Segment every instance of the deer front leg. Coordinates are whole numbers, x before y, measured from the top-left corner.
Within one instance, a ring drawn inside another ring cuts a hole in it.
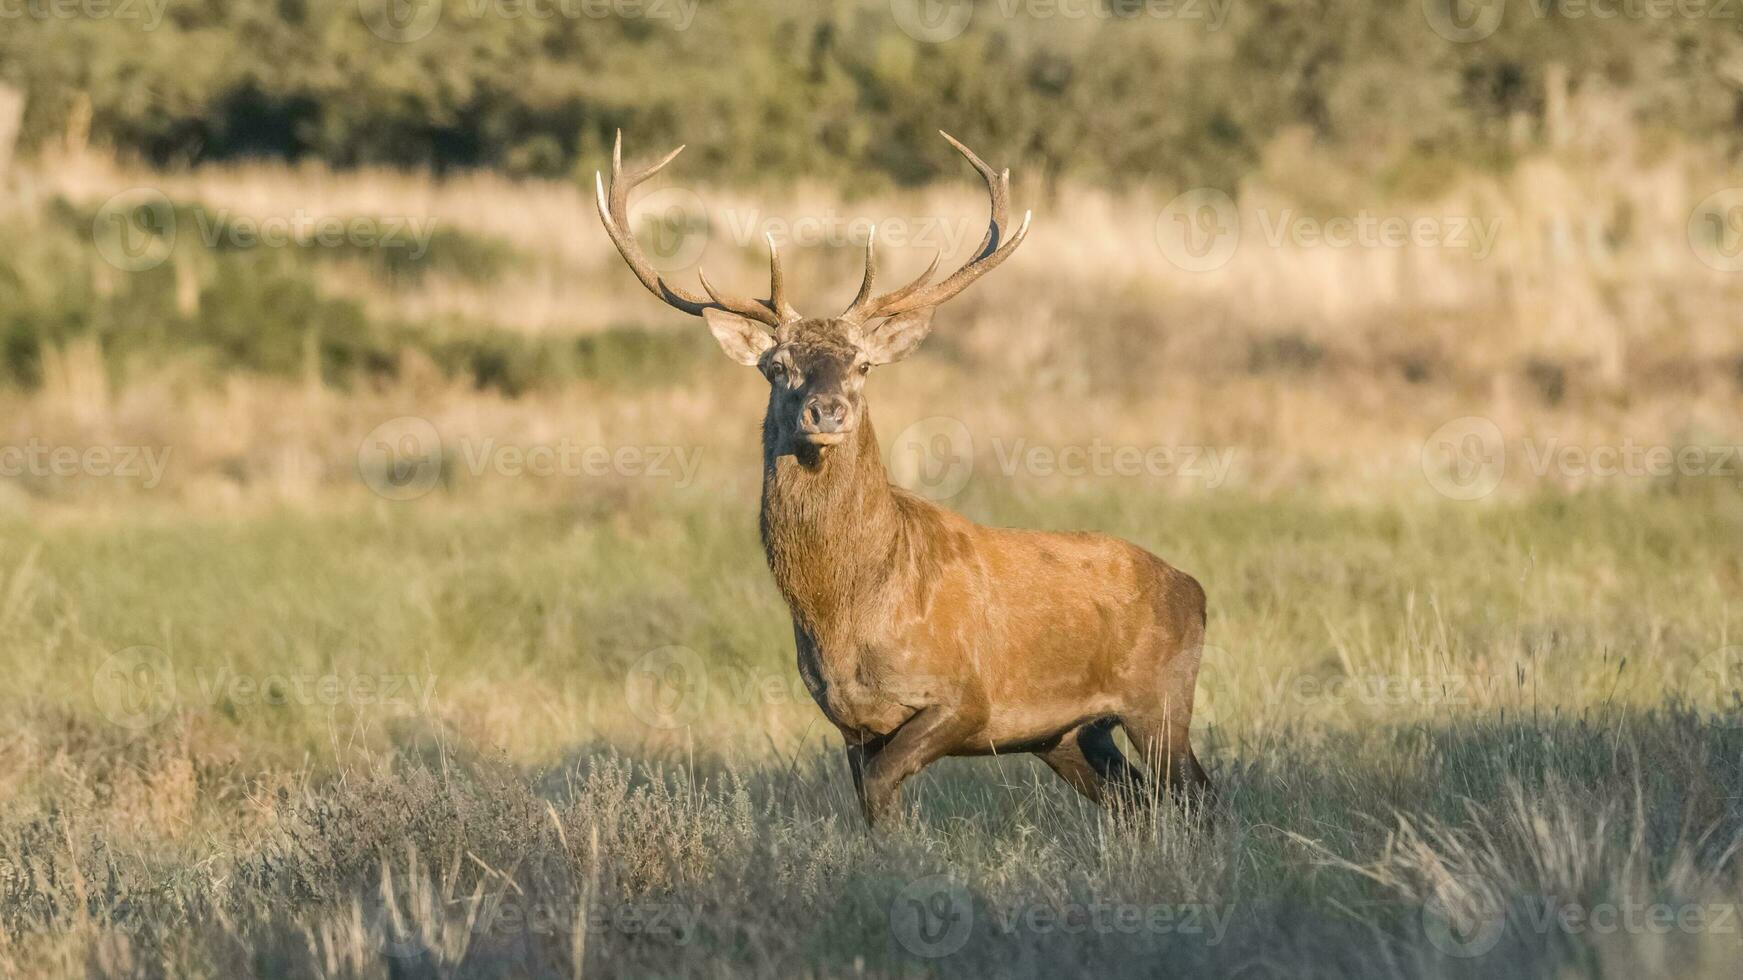
[[[874,739],[870,741],[859,741],[851,734],[844,732],[846,743],[846,752],[855,794],[863,813],[868,812],[864,773],[867,762],[888,739]]]
[[[933,705],[921,709],[908,718],[881,747],[869,753],[863,764],[861,801],[868,824],[875,828],[900,812],[900,783],[925,766],[957,750],[966,739],[981,728],[985,720],[985,710],[966,710],[958,706]]]

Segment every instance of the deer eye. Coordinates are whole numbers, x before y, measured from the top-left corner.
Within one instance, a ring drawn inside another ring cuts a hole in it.
[[[768,370],[768,374],[771,381],[780,381],[785,378],[787,371],[785,365],[779,361],[771,362]]]
[[[871,366],[869,362],[861,362],[858,366],[858,373],[862,375],[868,374]]]

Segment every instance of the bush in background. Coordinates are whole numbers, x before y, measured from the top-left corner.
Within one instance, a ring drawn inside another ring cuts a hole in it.
[[[980,2],[959,35],[933,43],[912,21],[907,1],[734,3],[649,0],[630,18],[578,0],[449,0],[424,35],[415,11],[401,44],[371,30],[375,0],[174,0],[152,21],[147,4],[133,18],[12,18],[0,36],[0,79],[28,90],[27,146],[60,138],[69,131],[161,165],[255,156],[430,168],[486,168],[551,177],[593,169],[617,126],[633,131],[637,148],[696,143],[694,168],[734,182],[809,176],[870,183],[921,183],[958,166],[931,133],[940,126],[1048,178],[1112,182],[1152,176],[1187,185],[1234,186],[1278,132],[1300,126],[1383,181],[1460,160],[1495,167],[1556,123],[1556,99],[1568,88],[1611,86],[1636,121],[1735,152],[1743,95],[1738,84],[1739,23],[1718,6],[1708,16],[1598,17],[1590,10],[1515,2],[1497,32],[1472,43],[1455,43],[1433,30],[1423,2],[1243,0],[1180,6]]]

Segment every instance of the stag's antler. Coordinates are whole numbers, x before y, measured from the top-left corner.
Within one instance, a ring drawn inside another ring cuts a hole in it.
[[[660,171],[685,148],[681,146],[647,168],[626,175],[622,171],[620,130],[614,141],[609,192],[602,175],[596,173],[597,206],[603,223],[611,239],[638,279],[654,294],[673,307],[691,315],[701,315],[706,308],[719,308],[776,328],[801,317],[786,299],[781,263],[774,241],[770,236],[771,281],[769,298],[754,300],[720,293],[699,271],[699,278],[707,296],[700,296],[667,282],[642,251],[629,228],[627,204],[630,191]]]
[[[981,276],[1004,261],[1023,241],[1029,228],[1031,215],[1026,211],[1022,224],[1007,241],[1005,237],[1009,222],[1009,170],[995,171],[967,147],[941,130],[941,135],[970,162],[985,180],[991,200],[991,217],[987,231],[971,259],[949,277],[935,284],[927,285],[938,264],[937,258],[919,278],[896,290],[874,298],[870,293],[876,276],[875,229],[868,238],[864,279],[858,294],[841,318],[863,322],[939,305],[956,295]]]

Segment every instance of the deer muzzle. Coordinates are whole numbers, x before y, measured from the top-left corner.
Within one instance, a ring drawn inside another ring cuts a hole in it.
[[[817,394],[807,397],[801,412],[800,431],[805,439],[815,445],[833,445],[841,442],[853,427],[851,405],[845,396],[833,394]]]

